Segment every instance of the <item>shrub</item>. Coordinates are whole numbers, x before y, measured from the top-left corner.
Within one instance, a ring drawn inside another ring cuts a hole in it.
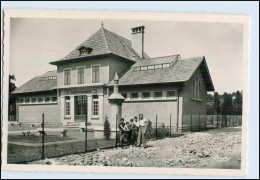
[[[155,130],[152,126],[152,123],[149,119],[148,121],[146,131],[146,133],[145,134],[147,139],[150,139],[155,138]]]
[[[108,120],[108,117],[105,117],[104,128],[104,136],[106,140],[109,140],[111,135],[111,131],[110,124]]]

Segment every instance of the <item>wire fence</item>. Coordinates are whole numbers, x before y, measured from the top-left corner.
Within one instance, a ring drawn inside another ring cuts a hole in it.
[[[88,125],[87,118],[80,125],[67,127],[56,125],[52,125],[45,122],[46,120],[44,114],[42,114],[42,122],[28,125],[19,123],[10,125],[10,128],[14,130],[8,133],[8,163],[27,163],[27,162],[41,159],[58,157],[71,154],[75,154],[88,152],[100,149],[113,148],[121,145],[121,135],[119,132],[119,116],[117,116],[116,129],[110,128],[110,138],[106,139],[104,136],[104,129],[97,130]],[[175,137],[190,132],[202,131],[215,128],[220,128],[242,126],[242,116],[236,115],[183,115],[181,123],[173,115],[169,115],[168,119],[164,119],[160,118],[160,115],[156,115],[152,121],[148,119],[146,128],[145,139],[152,140]],[[138,135],[138,127],[135,132],[136,134],[136,140]]]

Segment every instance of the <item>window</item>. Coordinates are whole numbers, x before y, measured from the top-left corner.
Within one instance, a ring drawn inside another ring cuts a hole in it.
[[[57,101],[57,97],[52,97],[52,102],[56,102]]]
[[[39,97],[38,100],[38,102],[42,102],[43,100],[43,98]]]
[[[86,119],[87,111],[87,104],[88,106],[87,96],[75,96],[75,108],[76,120],[84,120]]]
[[[70,102],[66,102],[66,106],[65,109],[66,107],[65,111],[65,115],[68,116],[70,115]]]
[[[82,47],[78,50],[80,51],[80,55],[86,55],[91,54],[91,53],[93,49],[88,47],[86,48],[87,47]]]
[[[99,65],[97,66],[92,66],[92,83],[98,83],[100,80],[100,66]]]
[[[198,77],[196,77],[193,82],[193,98],[199,99],[200,97],[200,81]]]
[[[126,100],[127,98],[127,93],[123,93],[122,95]]]
[[[131,99],[138,99],[138,93],[131,93]]]
[[[26,98],[25,101],[25,103],[29,103],[30,102],[30,98]]]
[[[50,100],[50,98],[49,97],[45,97],[45,102],[49,102]]]
[[[143,92],[142,94],[142,98],[145,99],[151,98],[150,97],[150,92]]]
[[[19,103],[23,103],[24,101],[24,99],[19,99]]]
[[[99,114],[99,102],[98,95],[93,95],[93,116],[98,116]]]
[[[163,68],[169,68],[170,66],[170,64],[168,62],[167,64],[163,64]]]
[[[65,114],[66,116],[70,116],[70,107],[71,109],[70,102],[70,97],[69,96],[65,96]]]
[[[148,66],[149,71],[151,69],[155,69],[155,66],[153,65],[149,65],[151,66]]]
[[[71,83],[71,70],[70,69],[66,69],[65,71],[64,69],[64,85],[70,85]]]
[[[141,68],[141,72],[143,70],[147,70],[147,66],[142,66]]]
[[[36,102],[36,98],[32,98],[32,101],[30,102],[35,103]]]
[[[154,92],[154,98],[162,98],[162,92]]]
[[[83,84],[84,82],[84,67],[82,68],[78,68],[78,84]]]
[[[162,64],[157,64],[159,65],[155,65],[155,69],[162,69]]]
[[[167,91],[167,95],[166,93],[167,98],[177,97],[176,96],[176,91]]]

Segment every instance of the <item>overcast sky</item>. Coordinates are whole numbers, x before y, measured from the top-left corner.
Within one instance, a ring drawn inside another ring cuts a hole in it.
[[[180,54],[182,58],[197,56],[205,56],[215,88],[219,93],[228,92],[232,92],[242,89],[242,69],[243,47],[243,24],[196,22],[173,22],[165,21],[161,22],[155,21],[125,21],[105,20],[103,22],[105,28],[119,35],[131,40],[131,28],[136,26],[145,25],[145,52],[151,57],[168,56],[166,55]],[[11,22],[10,65],[10,74],[16,75],[16,86],[20,86],[35,76],[40,75],[50,70],[55,70],[57,67],[48,63],[54,61],[63,57],[98,30],[101,26],[101,20],[67,19],[54,19],[12,18]]]

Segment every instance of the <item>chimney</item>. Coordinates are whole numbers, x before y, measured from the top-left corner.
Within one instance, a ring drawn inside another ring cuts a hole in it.
[[[132,47],[140,57],[140,58],[144,58],[144,28],[146,27],[142,26],[137,26],[139,27],[135,27],[131,29],[132,31]]]

